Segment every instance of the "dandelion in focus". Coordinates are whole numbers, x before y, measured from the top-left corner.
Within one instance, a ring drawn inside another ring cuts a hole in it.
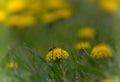
[[[59,48],[55,48],[51,50],[47,53],[45,60],[46,58],[46,61],[50,62],[51,61],[55,61],[63,59],[67,59],[69,56],[68,52],[66,50]]]
[[[17,69],[18,68],[18,64],[13,62],[9,62],[7,65],[7,66],[9,69],[13,69],[16,68]]]
[[[115,82],[111,79],[104,79],[106,80],[102,80],[101,82]]]
[[[110,46],[106,44],[102,43],[100,44],[99,44],[93,47],[93,48],[90,55],[92,58],[99,59],[109,57],[113,56],[112,55],[112,50]]]
[[[88,42],[80,42],[75,45],[75,49],[79,50],[86,49],[90,49],[91,48],[91,44]]]
[[[117,0],[100,0],[100,5],[101,9],[107,12],[115,12],[117,10],[118,6]]]
[[[82,27],[84,28],[80,28],[78,31],[78,36],[81,38],[92,38],[95,34],[95,29],[91,27]]]

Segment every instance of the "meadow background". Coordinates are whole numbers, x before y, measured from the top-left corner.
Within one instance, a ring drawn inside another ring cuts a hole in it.
[[[119,42],[120,38],[119,33],[120,35],[120,19],[119,0],[0,0],[0,82],[120,82],[120,69],[119,71],[120,65],[120,59],[119,61],[120,55],[120,44]],[[61,59],[60,65],[54,61],[48,63],[45,58],[50,49],[55,48],[53,47],[58,47],[65,50],[69,53],[69,57],[66,59]],[[109,53],[105,58],[103,57],[99,59],[93,58],[90,55],[94,46],[100,43],[108,44],[112,49],[112,57],[109,57]],[[80,29],[87,28],[85,27],[91,28],[95,31],[95,35],[90,38],[80,37],[79,32]],[[91,43],[87,45],[87,47],[82,46],[82,48],[76,48],[75,45],[79,42],[87,42]]]

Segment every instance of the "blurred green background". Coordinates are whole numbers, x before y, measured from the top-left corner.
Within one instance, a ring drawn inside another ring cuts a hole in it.
[[[120,26],[119,19],[120,21],[119,5],[119,0],[1,0],[0,3],[0,82],[63,82],[116,82],[120,82],[119,75],[120,75],[119,66],[120,43],[119,42],[120,38],[119,36],[120,30]],[[49,49],[54,47],[59,47],[65,49],[69,54],[69,58],[61,62],[62,67],[62,71],[58,69],[53,62],[46,62],[45,58],[47,54]],[[113,50],[113,54],[111,58],[95,59],[90,58],[90,53],[93,47],[100,43],[105,43],[110,45]],[[95,31],[95,36],[89,39],[80,38],[78,34],[78,30],[86,27],[92,27]],[[74,48],[75,44],[80,41],[81,42],[87,41],[91,43],[91,48],[87,50],[77,50]],[[109,79],[111,81],[102,81],[105,79]]]

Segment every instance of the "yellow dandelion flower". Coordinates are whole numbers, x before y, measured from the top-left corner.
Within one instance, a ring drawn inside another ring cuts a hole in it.
[[[11,62],[7,64],[7,67],[10,69],[18,68],[18,64],[16,63]]]
[[[69,55],[67,51],[60,48],[55,48],[51,50],[47,53],[45,60],[46,58],[46,61],[50,62],[51,61],[56,61],[58,59],[66,58],[64,59],[68,58]]]
[[[83,27],[85,28],[80,28],[78,31],[78,36],[82,38],[92,38],[95,34],[95,29],[91,27]]]
[[[104,79],[106,80],[102,80],[101,82],[115,82],[111,79]]]
[[[7,21],[9,25],[16,26],[18,25],[20,17],[15,15],[14,16],[10,16]]]
[[[68,18],[72,15],[72,11],[69,9],[60,9],[62,10],[57,10],[56,13],[58,16],[58,18]]]
[[[117,0],[100,0],[100,5],[101,9],[107,12],[115,12],[117,10],[118,6]]]
[[[112,50],[110,46],[106,44],[102,43],[100,44],[99,44],[95,46],[94,47],[91,52],[90,56],[93,58],[99,59],[102,58],[111,57],[112,55]]]
[[[1,10],[0,11],[0,22],[4,21],[6,19],[7,13],[5,11]]]
[[[24,9],[25,7],[25,0],[11,0],[7,3],[7,7],[6,7],[8,11],[13,12],[19,11]]]
[[[30,15],[23,15],[23,17],[22,15],[18,25],[22,27],[33,26],[31,25],[35,24],[36,20],[34,19],[36,18]]]
[[[67,5],[64,0],[46,0],[46,4],[45,2],[47,8],[50,9],[57,9],[66,7]]]
[[[41,18],[44,23],[51,23],[55,22],[58,18],[56,13],[52,12],[51,13],[47,13],[43,14],[43,16]]]
[[[87,49],[91,48],[91,44],[88,42],[80,42],[75,45],[75,49],[79,50],[83,49]]]
[[[28,6],[28,11],[29,13],[34,15],[38,15],[42,13],[44,9],[43,10],[43,5],[40,0],[34,0],[30,1],[30,2]]]
[[[27,15],[16,15],[9,17],[8,22],[9,25],[14,26],[23,27],[27,27],[33,25],[35,22],[35,18],[33,16]]]

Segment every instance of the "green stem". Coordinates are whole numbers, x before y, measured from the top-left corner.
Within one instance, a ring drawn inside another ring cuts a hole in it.
[[[66,75],[66,72],[64,71],[62,66],[60,62],[57,63],[59,64],[57,64],[59,69],[61,73],[61,76],[62,82],[67,82],[66,77],[65,79]]]

